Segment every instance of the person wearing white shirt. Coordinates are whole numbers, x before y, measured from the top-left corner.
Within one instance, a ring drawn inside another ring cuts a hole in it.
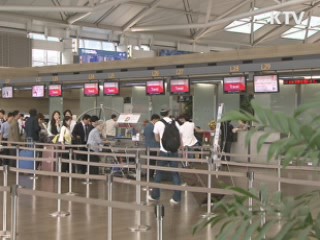
[[[156,141],[160,142],[160,152],[159,156],[167,157],[171,157],[173,158],[178,157],[178,152],[169,152],[165,150],[162,144],[162,138],[165,128],[165,124],[161,121],[157,121],[154,126],[154,128],[153,133],[154,131]],[[170,109],[168,107],[164,106],[163,106],[160,112],[160,114],[163,118],[163,120],[169,123],[173,121],[169,116]],[[162,161],[157,161],[157,165],[163,167],[167,167],[178,168],[178,164],[180,164],[176,161],[164,161],[160,160]],[[173,195],[169,202],[172,204],[179,204],[181,200],[181,191],[175,190]],[[149,200],[159,200],[160,198],[160,189],[158,188],[154,188],[151,193],[148,197]],[[179,172],[171,172],[172,176],[172,180],[174,184],[179,186],[181,185],[181,181]],[[162,180],[164,173],[164,171],[159,171],[157,170],[154,178],[154,182],[159,184]],[[176,126],[179,130],[181,136],[181,134],[180,127],[178,123],[176,122],[175,121]]]
[[[113,138],[116,136],[116,128],[118,125],[117,120],[117,116],[114,114],[112,114],[110,119],[105,122],[105,130],[103,134],[103,137],[108,139]]]
[[[198,141],[194,134],[195,131],[200,132],[202,131],[198,128],[194,126],[196,125],[192,122],[190,122],[188,117],[184,115],[181,115],[178,117],[178,121],[182,124],[180,125],[182,141],[183,147],[187,149],[189,151],[193,151],[195,150],[191,148],[199,145]],[[188,154],[188,156],[186,157],[190,158],[194,157],[194,154]]]
[[[60,131],[59,136],[58,143],[62,144],[62,149],[67,149],[69,148],[65,146],[71,145],[71,138],[72,140],[70,128],[71,120],[72,120],[71,117],[67,116],[66,116],[63,121],[63,124]],[[69,172],[69,164],[67,163],[62,163],[62,172]],[[62,156],[63,159],[68,159],[69,157],[69,153],[63,153]]]

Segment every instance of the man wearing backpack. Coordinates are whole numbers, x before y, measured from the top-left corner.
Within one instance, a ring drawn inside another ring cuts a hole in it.
[[[155,123],[153,133],[154,131],[156,141],[160,142],[160,154],[159,156],[176,158],[178,155],[178,150],[181,146],[180,126],[176,121],[172,120],[169,116],[170,109],[165,106],[161,108],[160,114],[163,118],[159,121]],[[157,165],[163,167],[168,167],[178,168],[178,162],[174,161],[165,161],[161,160],[157,161]],[[181,191],[175,190],[173,195],[169,202],[172,204],[179,204],[181,200]],[[152,191],[150,196],[148,196],[149,200],[160,200],[160,189],[154,188]],[[178,172],[171,172],[172,178],[174,184],[180,186],[181,182],[180,176]],[[154,183],[160,183],[162,180],[164,175],[164,171],[158,171],[157,169],[154,179]]]

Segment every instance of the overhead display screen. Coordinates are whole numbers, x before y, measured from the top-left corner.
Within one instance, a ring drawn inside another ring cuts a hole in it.
[[[2,87],[2,98],[13,98],[13,87],[11,86],[4,86],[6,87]]]
[[[49,85],[48,89],[48,93],[49,97],[62,97],[62,85],[60,84],[52,84],[54,85]]]
[[[85,83],[84,86],[84,96],[99,96],[99,83]]]
[[[320,82],[320,80],[318,79],[295,79],[291,80],[283,80],[283,84],[286,85],[300,85],[315,84],[319,84]]]
[[[149,95],[161,95],[165,94],[164,80],[157,80],[153,81],[147,81],[146,84],[146,94]]]
[[[120,82],[104,82],[104,88],[103,92],[105,96],[113,96],[118,95],[120,94],[119,83]]]
[[[246,80],[245,76],[233,76],[231,77],[225,77],[223,81],[223,85],[224,93],[228,94],[237,93],[242,93],[246,92]]]
[[[170,93],[173,95],[180,95],[189,94],[190,92],[190,83],[189,79],[172,79],[170,82]]]
[[[43,85],[36,85],[32,86],[32,97],[39,98],[44,97],[45,93],[45,86]]]
[[[278,75],[260,75],[262,76],[255,75],[253,79],[254,87],[254,93],[275,93],[279,92],[279,86]]]

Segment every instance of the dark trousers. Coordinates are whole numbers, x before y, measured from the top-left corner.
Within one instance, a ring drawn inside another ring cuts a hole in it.
[[[155,171],[154,169],[150,169],[149,171],[149,175],[151,179],[153,179],[155,175]],[[157,165],[157,161],[153,159],[149,159],[151,160],[149,162],[150,166],[155,166]],[[157,151],[150,151],[150,156],[157,156]]]
[[[229,154],[231,152],[231,148],[232,142],[227,142],[229,141],[225,142],[224,148],[224,152],[227,154]],[[229,156],[224,155],[222,158],[222,160],[230,161],[230,156],[228,155]]]

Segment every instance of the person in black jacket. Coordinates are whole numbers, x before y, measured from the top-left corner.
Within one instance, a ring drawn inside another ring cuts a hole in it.
[[[29,112],[30,116],[27,120],[25,124],[25,128],[26,140],[29,142],[39,142],[40,131],[41,129],[38,120],[37,114],[37,110],[35,109],[30,109]],[[39,151],[36,153],[36,157],[41,157],[41,155]],[[39,162],[36,162],[36,168],[38,168],[39,164]]]
[[[73,144],[85,145],[87,142],[89,134],[90,128],[91,119],[90,115],[86,114],[84,114],[81,121],[76,124],[73,129],[72,134],[73,140]],[[84,165],[79,165],[78,167],[78,171],[81,173],[86,173],[86,166]],[[83,154],[82,155],[78,155],[76,156],[78,159],[83,161],[87,161],[87,156]],[[86,147],[81,147],[83,148],[79,148],[79,150],[84,151],[88,150],[87,149]]]
[[[37,115],[37,110],[35,109],[30,109],[29,113],[30,115],[30,116],[26,122],[25,125],[25,130],[26,138],[31,140],[34,142],[38,142],[39,140],[39,134],[41,129],[38,122]]]

